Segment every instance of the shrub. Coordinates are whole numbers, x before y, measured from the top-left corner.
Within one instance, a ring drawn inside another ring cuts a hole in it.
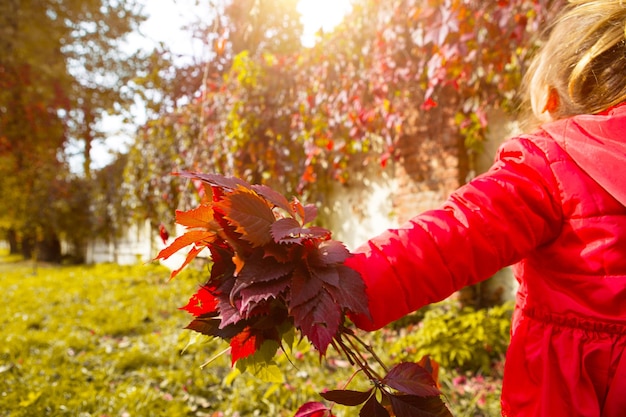
[[[417,325],[401,331],[400,337],[390,346],[390,354],[400,359],[417,359],[427,354],[444,368],[451,369],[457,368],[470,371],[480,371],[489,373],[494,362],[502,359],[509,343],[510,322],[513,309],[513,303],[507,303],[486,309],[476,309],[469,307],[463,307],[457,302],[449,301],[444,302],[428,307],[421,322]]]

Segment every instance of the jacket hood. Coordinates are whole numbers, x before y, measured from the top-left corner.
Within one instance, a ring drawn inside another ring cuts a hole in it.
[[[591,115],[580,115],[542,125],[540,129],[549,134],[571,157],[578,166],[603,188],[622,204],[626,206],[626,103],[599,114]]]

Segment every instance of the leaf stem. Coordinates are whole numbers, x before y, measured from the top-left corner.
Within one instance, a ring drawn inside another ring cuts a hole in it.
[[[363,355],[357,345],[352,341],[350,337],[356,337],[349,329],[342,327],[341,331],[339,331],[334,341],[341,348],[339,350],[343,352],[350,362],[350,363],[359,367],[366,375],[369,379],[375,383],[382,379],[377,373],[369,364],[367,360]],[[347,339],[348,344],[345,343]]]
[[[231,351],[231,347],[230,346],[228,347],[222,351],[216,354],[200,366],[201,370],[202,369],[207,366],[220,357],[225,354]]]
[[[350,331],[349,335],[355,340],[362,346],[365,348],[368,353],[372,355],[372,356],[378,364],[382,367],[386,374],[387,373],[389,372],[389,370],[382,360],[380,358],[375,352],[373,348],[356,335],[353,331]],[[350,340],[351,344],[353,344],[351,338]],[[356,351],[357,350],[359,349],[355,347]]]

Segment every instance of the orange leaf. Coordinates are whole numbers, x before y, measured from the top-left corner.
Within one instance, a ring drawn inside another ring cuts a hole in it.
[[[185,260],[181,266],[177,269],[172,271],[170,277],[170,279],[172,279],[199,254],[204,248],[205,247],[193,247],[189,252]]]
[[[176,222],[181,225],[191,228],[197,227],[211,229],[211,224],[214,219],[213,214],[213,209],[208,205],[201,205],[196,208],[188,211],[176,211]]]
[[[429,356],[426,355],[417,363],[429,372],[431,376],[435,382],[437,387],[441,388],[439,381],[439,364]]]
[[[276,219],[271,207],[267,201],[252,190],[239,186],[237,190],[232,192],[225,196],[219,208],[224,210],[225,216],[241,235],[241,238],[255,246],[262,246],[268,243],[271,239],[270,229],[271,225]]]
[[[209,243],[214,242],[216,234],[214,232],[204,231],[190,231],[178,237],[167,247],[161,250],[155,259],[168,259],[172,255],[185,247],[195,243],[205,247]]]
[[[240,257],[238,253],[235,252],[235,254],[232,258],[232,260],[236,268],[235,271],[233,275],[234,275],[236,278],[243,268],[245,264],[244,260]]]

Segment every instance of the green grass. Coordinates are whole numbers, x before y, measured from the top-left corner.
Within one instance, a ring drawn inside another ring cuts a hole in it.
[[[277,360],[282,374],[271,382],[264,382],[247,373],[237,378],[238,371],[231,369],[228,355],[220,357],[208,367],[200,368],[204,362],[223,349],[223,344],[203,340],[186,348],[195,333],[184,330],[191,316],[177,308],[185,304],[202,280],[201,273],[189,270],[170,282],[169,271],[156,265],[118,266],[114,265],[66,266],[34,265],[0,253],[0,417],[35,416],[117,417],[160,416],[234,417],[261,416],[291,417],[299,406],[308,401],[321,401],[320,390],[342,388],[355,370],[339,358],[323,360],[304,341],[289,359],[283,354]],[[444,370],[441,374],[442,387],[456,416],[498,416],[499,377]],[[379,348],[403,343],[396,332],[390,330],[365,336],[379,353],[394,350]],[[352,416],[359,412],[353,408],[335,407],[336,416]],[[357,377],[349,388],[355,389],[368,388],[369,382]],[[393,365],[395,359],[383,358]]]
[[[109,265],[70,267],[38,266],[35,274],[32,264],[3,256],[0,265],[1,292],[0,298],[0,347],[0,416],[111,416],[186,415],[198,409],[190,393],[197,385],[206,388],[219,383],[221,378],[198,368],[203,359],[200,350],[181,355],[182,348],[186,345],[189,333],[183,329],[189,319],[186,313],[177,309],[186,302],[196,283],[187,278],[168,282],[168,270],[153,265],[126,267]]]
[[[187,312],[180,310],[202,281],[201,273],[192,270],[182,273],[170,282],[168,269],[154,265],[122,266],[108,264],[93,266],[63,266],[37,265],[0,254],[0,363],[0,417],[35,416],[121,417],[140,416],[196,416],[200,417],[289,416],[304,402],[322,399],[316,394],[327,386],[335,386],[335,380],[345,381],[351,370],[326,367],[321,373],[319,358],[304,342],[300,352],[311,360],[296,369],[284,355],[279,361],[283,375],[273,382],[264,382],[247,373],[237,378],[238,371],[232,369],[227,355],[220,357],[209,366],[201,368],[202,364],[224,348],[224,344],[204,340],[188,346],[196,334],[184,329],[191,319]]]

